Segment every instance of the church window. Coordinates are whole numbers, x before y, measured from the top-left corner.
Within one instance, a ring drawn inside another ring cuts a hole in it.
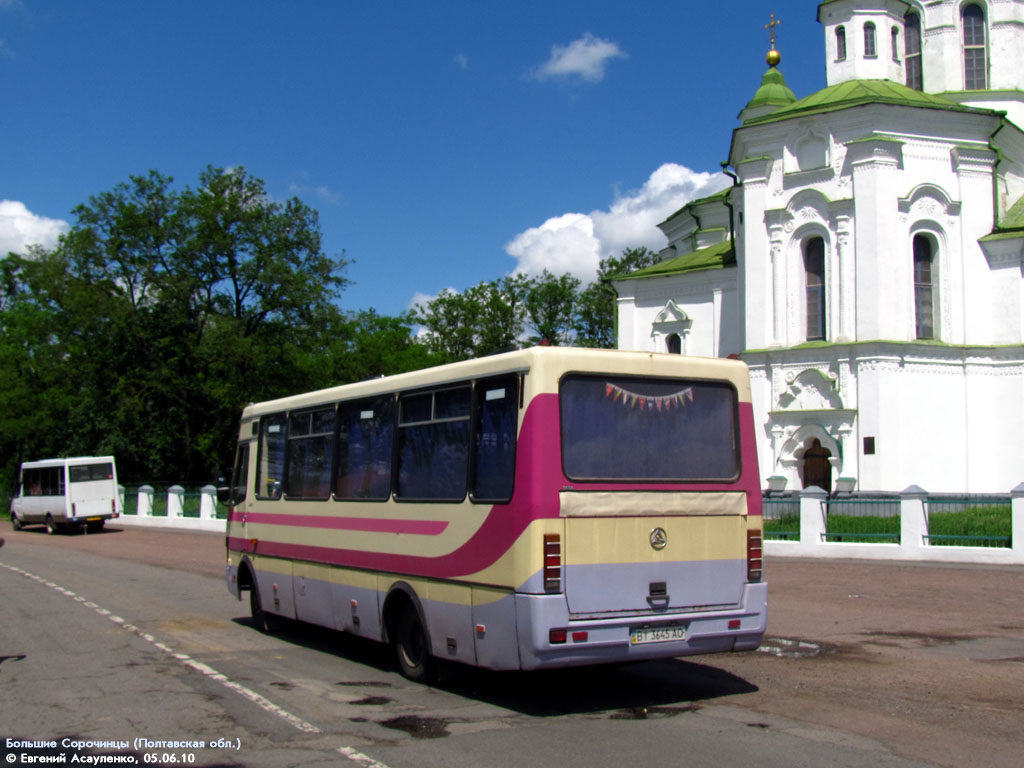
[[[876,28],[874,22],[867,22],[864,26],[864,55],[868,58],[873,58],[877,56],[876,43]]]
[[[920,16],[912,10],[904,16],[905,32],[904,50],[906,77],[906,86],[916,90],[923,90],[922,61],[921,28]]]
[[[987,78],[987,50],[984,12],[978,4],[968,4],[962,10],[964,60],[964,90],[983,90],[988,87]]]
[[[812,237],[805,241],[804,248],[805,285],[806,295],[806,340],[825,340],[826,297],[825,284],[825,253],[824,240],[820,237]]]
[[[927,235],[919,234],[913,238],[914,285],[915,331],[917,339],[933,339],[935,322],[935,285],[933,243]]]
[[[666,338],[666,344],[667,352],[671,354],[681,354],[681,339],[679,334],[673,333]]]
[[[892,60],[898,62],[899,60],[899,32],[898,28],[894,26],[891,31],[891,44]]]
[[[844,26],[838,26],[835,32],[836,40],[836,61],[844,61],[847,56],[846,33]]]

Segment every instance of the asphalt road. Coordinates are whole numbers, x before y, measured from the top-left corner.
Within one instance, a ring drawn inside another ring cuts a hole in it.
[[[1024,570],[773,561],[769,563],[771,651],[604,668],[513,675],[449,666],[441,684],[431,688],[410,683],[397,674],[388,648],[334,633],[294,625],[275,635],[262,635],[249,624],[246,605],[230,598],[223,583],[223,536],[130,529],[97,535],[50,537],[36,531],[8,532],[0,557],[0,762],[61,752],[10,744],[27,741],[122,741],[128,747],[65,749],[66,757],[103,754],[144,764],[271,766],[360,765],[366,768],[428,766],[638,766],[713,765],[807,766],[1020,765],[1024,706]]]

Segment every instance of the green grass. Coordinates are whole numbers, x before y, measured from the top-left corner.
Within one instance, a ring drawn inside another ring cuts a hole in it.
[[[830,513],[827,518],[826,531],[826,540],[831,541],[849,543],[900,543],[900,516],[880,516],[850,515],[838,513]]]
[[[998,505],[970,506],[960,511],[934,512],[929,513],[929,543],[933,546],[972,546],[1011,547],[1012,523],[1011,505]]]

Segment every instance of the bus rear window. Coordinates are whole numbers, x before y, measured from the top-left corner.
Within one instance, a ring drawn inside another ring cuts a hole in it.
[[[560,392],[562,456],[566,476],[575,480],[615,481],[720,481],[737,479],[739,473],[738,412],[736,391],[729,383],[690,380],[572,375],[562,380]]]
[[[69,477],[71,483],[113,479],[113,466],[110,462],[81,465],[72,465],[68,467]]]

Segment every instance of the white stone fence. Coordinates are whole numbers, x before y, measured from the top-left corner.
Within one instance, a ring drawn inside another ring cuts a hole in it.
[[[138,488],[137,497],[136,514],[123,514],[117,519],[116,524],[222,532],[226,532],[226,519],[217,519],[217,488],[211,485],[203,486],[198,493],[189,493],[180,485],[173,486],[168,489],[166,497],[166,515],[154,515],[154,503],[156,492],[152,486],[144,485]],[[199,517],[185,516],[186,497],[190,497],[199,496]],[[126,488],[119,486],[121,508],[126,510]]]
[[[889,542],[856,543],[829,539],[852,538],[858,534],[837,534],[827,531],[830,508],[857,502],[829,496],[819,488],[805,489],[788,502],[791,509],[799,504],[799,532],[790,540],[772,540],[766,535],[764,550],[766,557],[852,558],[882,560],[930,561],[958,563],[1024,565],[1024,484],[1020,484],[1004,499],[1011,507],[1010,546],[972,546],[937,544],[931,540],[952,540],[973,538],[929,534],[930,508],[934,503],[925,491],[914,485],[888,501],[893,534],[873,534],[880,539],[889,538]],[[770,496],[765,499],[766,527],[770,532],[773,502]]]
[[[853,543],[828,539],[837,537],[828,531],[828,510],[845,501],[841,498],[830,498],[821,489],[813,488],[802,491],[788,503],[799,510],[798,532],[794,531],[792,540],[772,540],[766,536],[764,550],[767,557],[849,558],[859,559],[925,561],[985,564],[1024,565],[1024,483],[1009,494],[1011,509],[1010,546],[956,546],[932,544],[929,532],[929,495],[920,488],[912,487],[888,501],[889,508],[898,508],[898,532],[891,535],[898,543]],[[182,486],[172,486],[167,492],[166,516],[153,514],[155,491],[152,486],[144,485],[138,489],[137,514],[123,514],[116,524],[226,532],[226,520],[217,516],[217,489],[211,485],[204,486],[197,494],[187,494]],[[199,496],[199,517],[185,515],[186,497]],[[768,497],[765,504],[766,517],[771,517],[772,498]],[[125,488],[120,486],[122,509],[125,509]]]

